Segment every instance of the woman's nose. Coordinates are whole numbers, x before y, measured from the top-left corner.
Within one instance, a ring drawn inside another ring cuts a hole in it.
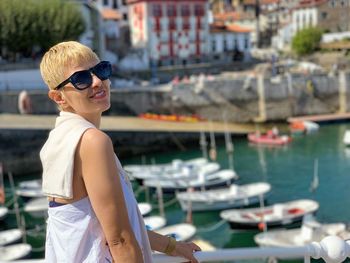
[[[91,73],[92,79],[92,83],[91,87],[95,88],[96,87],[100,87],[102,84],[102,82],[95,74]]]

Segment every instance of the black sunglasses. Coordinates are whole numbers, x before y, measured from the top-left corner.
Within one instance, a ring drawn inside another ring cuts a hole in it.
[[[56,90],[57,90],[63,87],[69,83],[71,83],[75,88],[79,90],[83,90],[86,89],[92,85],[93,79],[91,73],[95,75],[102,81],[106,80],[111,76],[112,72],[112,67],[110,62],[106,61],[102,61],[98,63],[98,64],[91,68],[87,70],[78,71],[74,73],[67,79],[58,85],[55,89]]]

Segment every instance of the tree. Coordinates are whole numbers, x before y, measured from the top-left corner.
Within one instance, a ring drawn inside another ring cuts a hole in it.
[[[67,40],[75,40],[85,31],[85,24],[81,13],[77,5],[71,1],[65,0],[0,0],[0,51],[2,56],[13,56],[20,53],[23,56],[30,56],[34,49],[45,50],[56,43]]]
[[[315,51],[319,47],[319,43],[320,43],[323,31],[319,28],[314,27],[310,27],[302,30],[297,33],[294,37],[292,41],[292,48],[294,52],[298,55],[304,55],[309,54]]]

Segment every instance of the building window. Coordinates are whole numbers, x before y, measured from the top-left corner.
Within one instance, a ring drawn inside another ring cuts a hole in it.
[[[183,30],[189,30],[190,28],[190,24],[188,20],[187,21],[183,21]]]
[[[122,0],[122,5],[127,5],[127,0]]]
[[[104,6],[108,6],[109,4],[109,0],[103,0],[103,4]]]
[[[195,7],[194,13],[195,11],[195,16],[204,16],[204,9],[203,5],[196,4]]]
[[[247,50],[249,47],[249,40],[250,39],[246,38],[244,40],[244,48]]]
[[[181,5],[181,16],[185,16],[186,17],[190,16],[190,10],[188,5]]]
[[[228,40],[224,39],[223,44],[223,50],[224,52],[228,51],[227,45],[227,41]]]
[[[162,16],[162,7],[160,5],[156,4],[154,6],[153,4],[152,14],[157,17]]]
[[[111,6],[115,9],[118,9],[118,0],[113,0],[113,6]]]
[[[327,19],[328,15],[328,13],[326,12],[322,12],[321,15],[321,19]]]
[[[175,17],[176,15],[176,6],[174,5],[168,5],[167,8],[167,16],[170,17]]]
[[[176,30],[176,23],[175,19],[170,19],[169,22],[169,30]]]
[[[123,20],[126,21],[128,20],[128,15],[129,14],[125,13],[123,15]]]
[[[329,4],[332,8],[336,7],[336,0],[331,0],[329,3]]]
[[[346,4],[345,0],[341,0],[340,3],[340,4],[342,7],[346,6]]]
[[[212,52],[216,52],[216,43],[214,39],[212,42]]]

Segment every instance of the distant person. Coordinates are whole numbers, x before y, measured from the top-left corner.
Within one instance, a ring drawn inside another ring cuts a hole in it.
[[[31,99],[27,91],[26,90],[22,90],[19,94],[18,99],[18,109],[20,114],[31,114],[32,112],[32,104]]]
[[[110,108],[110,78],[112,71],[111,64],[107,61],[101,61],[91,49],[77,42],[71,41],[59,43],[46,52],[40,65],[41,74],[49,88],[48,97],[59,105],[60,112],[55,125],[40,153],[43,169],[43,193],[48,196],[49,203],[45,255],[46,262],[152,262],[151,250],[162,252],[173,256],[181,256],[192,262],[198,263],[192,253],[201,249],[192,242],[178,242],[173,238],[161,235],[151,231],[147,231],[141,215],[130,183],[127,176],[114,152],[112,141],[106,134],[99,129],[102,113]]]

